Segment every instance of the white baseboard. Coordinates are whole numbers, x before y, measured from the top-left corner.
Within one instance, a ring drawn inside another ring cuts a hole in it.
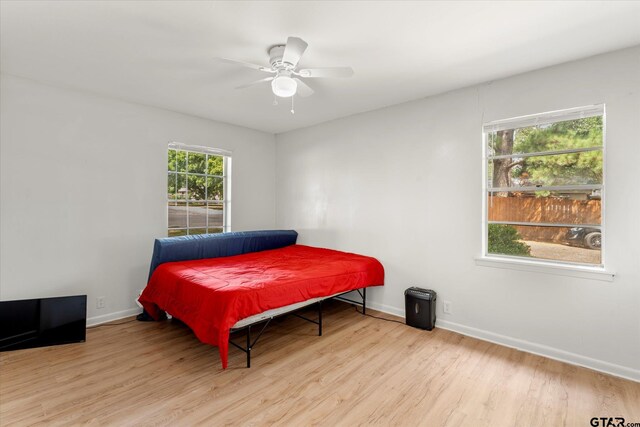
[[[547,346],[503,335],[480,329],[463,325],[445,320],[436,319],[436,327],[452,331],[464,335],[533,354],[570,364],[579,366],[637,382],[640,382],[640,370],[611,363]],[[404,311],[397,308],[368,301],[367,306],[375,310],[400,317],[404,319]]]
[[[584,367],[619,377],[631,380],[636,382],[640,382],[640,370],[614,364],[574,353],[543,345],[494,333],[444,320],[436,320],[436,327],[442,328],[468,336],[545,357],[574,365]]]
[[[130,309],[98,316],[95,316],[87,319],[87,327],[93,326],[104,323],[132,316],[140,313],[141,309],[137,307]]]

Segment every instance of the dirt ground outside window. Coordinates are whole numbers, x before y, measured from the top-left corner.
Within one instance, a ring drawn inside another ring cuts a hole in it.
[[[531,256],[536,258],[572,262],[595,264],[601,264],[601,250],[595,250],[578,247],[569,246],[564,244],[543,242],[524,240],[523,242],[530,246],[531,250]]]

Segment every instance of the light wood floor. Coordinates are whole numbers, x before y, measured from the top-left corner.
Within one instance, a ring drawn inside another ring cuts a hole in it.
[[[351,306],[335,302],[327,305],[323,338],[316,335],[316,326],[292,316],[276,321],[254,349],[251,369],[245,369],[245,354],[231,347],[229,369],[221,370],[217,349],[200,343],[187,328],[177,322],[147,323],[136,322],[90,329],[86,343],[2,353],[0,357],[0,424],[4,426],[41,425],[251,425],[334,425],[517,426],[589,426],[591,417],[623,416],[627,422],[640,422],[640,384],[437,329],[429,332],[360,315]]]

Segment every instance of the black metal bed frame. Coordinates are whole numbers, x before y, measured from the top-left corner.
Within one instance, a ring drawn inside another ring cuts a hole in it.
[[[309,306],[306,306],[296,310],[279,314],[236,329],[231,329],[231,334],[237,333],[246,330],[246,342],[244,347],[229,338],[229,343],[235,347],[246,353],[246,367],[250,369],[251,363],[251,351],[258,341],[270,323],[275,318],[291,314],[299,318],[318,325],[318,336],[322,336],[322,306],[324,299],[315,303],[318,308],[318,320],[310,319],[295,312]],[[366,315],[366,287],[354,290],[360,295],[362,302],[342,297],[341,296],[354,291],[349,291],[339,295],[332,297],[334,299],[362,306],[362,314]],[[263,322],[265,322],[260,331],[253,341],[251,337],[251,327],[257,325]]]

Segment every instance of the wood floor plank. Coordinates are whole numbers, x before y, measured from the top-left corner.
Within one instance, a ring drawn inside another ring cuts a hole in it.
[[[362,315],[349,305],[335,301],[325,306],[324,336],[318,338],[316,326],[291,316],[273,322],[253,351],[252,368],[245,369],[245,354],[231,347],[228,370],[221,370],[217,349],[199,342],[188,328],[176,321],[142,323],[137,321],[89,329],[86,343],[0,353],[0,426],[45,425],[155,426],[160,425],[304,425],[351,426],[355,425],[494,426],[587,426],[591,417],[622,416],[629,422],[640,422],[640,384],[442,330],[424,331]]]

